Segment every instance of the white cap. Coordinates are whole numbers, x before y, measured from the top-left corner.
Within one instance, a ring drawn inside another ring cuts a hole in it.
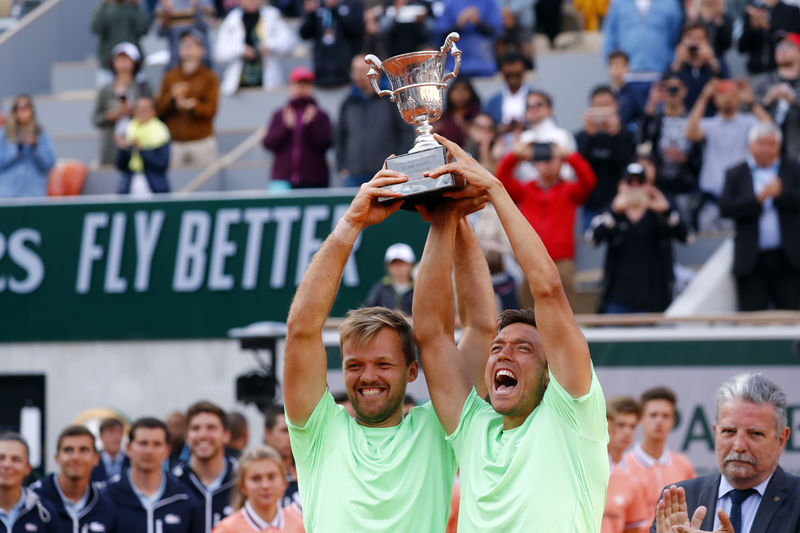
[[[404,243],[395,243],[387,248],[384,259],[385,263],[389,263],[396,259],[410,264],[415,264],[416,260],[415,254],[410,246]]]
[[[129,42],[121,42],[114,46],[112,50],[112,57],[122,53],[128,56],[134,63],[138,62],[141,58],[138,48],[133,44]]]

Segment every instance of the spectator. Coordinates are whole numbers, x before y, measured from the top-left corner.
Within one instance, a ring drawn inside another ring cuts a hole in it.
[[[294,504],[300,506],[296,469],[290,441],[288,427],[283,405],[272,405],[265,412],[264,440],[267,445],[275,450],[281,457],[287,485],[282,496],[282,507],[288,507]]]
[[[519,309],[518,292],[518,287],[515,279],[509,273],[506,269],[502,254],[496,250],[485,250],[485,256],[491,277],[498,313],[508,309]]]
[[[374,54],[378,57],[389,57],[390,55],[387,49],[387,41],[381,31],[380,18],[383,15],[384,9],[382,5],[375,5],[364,10],[364,33],[362,41],[362,52]]]
[[[364,303],[364,307],[380,306],[400,312],[407,316],[411,316],[414,283],[412,273],[416,263],[416,257],[411,247],[404,243],[395,243],[387,248],[384,258],[384,262],[388,275],[373,285]]]
[[[304,67],[297,67],[290,73],[288,90],[290,99],[287,104],[274,113],[263,141],[264,148],[275,153],[270,185],[273,189],[276,183],[281,183],[287,188],[327,187],[329,183],[329,171],[325,153],[332,144],[332,128],[329,117],[318,105],[312,96],[314,75],[312,71]]]
[[[616,396],[608,399],[606,412],[609,436],[608,447],[610,474],[602,523],[600,533],[639,533],[642,527],[646,526],[649,511],[645,506],[641,481],[631,474],[623,455],[633,442],[641,413],[640,405],[631,397]]]
[[[649,144],[651,148],[651,156],[656,167],[656,185],[678,209],[685,223],[691,220],[694,226],[692,203],[697,192],[697,177],[700,171],[702,160],[701,146],[688,140],[686,136],[687,122],[687,109],[684,103],[686,88],[681,78],[676,73],[672,72],[664,75],[660,82],[652,86],[641,124],[638,130],[639,142]]]
[[[524,68],[528,70],[534,68],[534,53],[533,42],[535,26],[535,0],[500,0],[503,25],[503,31],[496,43],[496,55],[499,59],[508,54],[515,54],[523,60]]]
[[[114,140],[114,135],[124,135],[126,129],[133,113],[133,104],[141,96],[150,96],[150,86],[145,82],[139,80],[137,76],[141,67],[141,57],[137,48],[132,43],[118,43],[112,52],[111,70],[114,75],[114,79],[98,91],[94,104],[94,111],[92,118],[94,125],[100,128],[100,165],[113,165],[117,154],[117,146]]]
[[[94,12],[91,23],[91,30],[98,36],[98,63],[101,69],[112,69],[113,49],[120,43],[132,43],[136,48],[141,57],[141,49],[139,43],[140,38],[148,32],[149,26],[148,14],[139,7],[139,0],[102,0],[101,4]],[[107,72],[98,76],[98,86],[105,85],[110,77],[111,72]]]
[[[230,434],[230,440],[226,449],[226,455],[235,459],[239,459],[242,453],[248,445],[249,441],[249,431],[247,419],[240,412],[229,412],[227,415]]]
[[[697,15],[688,17],[689,22],[700,22],[706,27],[707,31],[708,41],[714,50],[714,54],[719,62],[724,65],[724,61],[723,57],[726,51],[730,48],[732,43],[733,19],[730,14],[726,13],[725,0],[700,0]]]
[[[184,485],[170,474],[162,470],[162,465],[169,453],[166,425],[161,420],[145,417],[137,420],[131,426],[127,449],[131,464],[129,470],[106,486],[103,493],[111,499],[118,509],[118,533],[141,533],[145,531],[159,531],[166,530],[165,524],[169,525],[170,533],[201,533],[203,513],[199,503]]]
[[[360,50],[364,32],[364,8],[361,0],[304,0],[304,17],[298,32],[302,38],[313,42],[313,55],[315,79],[319,87],[333,87],[347,84],[350,79],[350,69],[351,61]]]
[[[154,193],[169,192],[170,188],[167,178],[170,153],[170,136],[168,127],[156,117],[153,98],[141,97],[135,103],[134,117],[126,129],[124,136],[117,135],[116,140],[119,148],[115,164],[122,174],[117,194],[128,194],[132,192],[132,181],[147,182],[147,187],[142,188]],[[140,192],[134,189],[135,193]]]
[[[688,527],[690,516],[698,515],[698,521],[692,520],[692,531],[697,533],[699,527],[706,531],[721,531],[719,512],[729,517],[727,531],[775,533],[785,531],[797,531],[800,527],[798,489],[800,478],[785,472],[778,463],[787,443],[791,431],[787,423],[786,394],[782,389],[761,374],[743,374],[732,377],[720,386],[715,397],[716,411],[714,428],[715,450],[719,472],[681,482],[664,493],[664,504],[671,500],[684,516],[677,523]],[[658,508],[662,524],[666,523],[664,515],[665,506],[660,502]],[[699,518],[697,511],[702,504],[706,510],[704,518]],[[730,521],[735,519],[740,529],[734,529]],[[661,533],[662,529],[652,526],[650,531]]]
[[[604,22],[604,55],[608,61],[611,51],[620,50],[628,55],[631,74],[628,79],[632,90],[638,93],[638,101],[644,104],[651,84],[659,79],[661,75],[669,66],[673,58],[673,52],[679,38],[683,16],[681,6],[677,0],[654,1],[650,0],[617,0],[612,2]]]
[[[474,117],[470,123],[468,131],[468,137],[463,148],[474,158],[480,162],[482,166],[493,172],[496,165],[496,161],[493,155],[493,147],[496,136],[495,124],[491,116],[485,113],[479,113]]]
[[[757,99],[767,111],[776,125],[781,128],[783,135],[782,155],[792,159],[800,158],[800,104],[797,100],[797,93],[800,88],[800,34],[790,33],[778,43],[775,49],[776,70],[759,75],[754,82],[754,92]]]
[[[514,53],[510,53],[499,57],[499,68],[504,81],[504,86],[487,101],[485,108],[486,112],[491,116],[497,126],[502,128],[504,134],[512,122],[525,123],[526,99],[531,89],[530,85],[524,81],[525,71],[525,64],[523,56]]]
[[[679,43],[676,48],[675,56],[670,69],[677,73],[687,90],[685,104],[687,108],[692,108],[706,84],[713,78],[728,78],[728,73],[724,65],[716,58],[710,45],[706,26],[699,21],[685,26]],[[713,105],[707,105],[705,112],[706,117],[713,116],[715,112]]]
[[[781,132],[778,128],[770,124],[760,123],[752,127],[748,135],[749,154],[745,162],[728,170],[720,203],[721,215],[734,219],[736,226],[733,271],[736,278],[738,305],[740,311],[766,310],[773,307],[779,309],[800,309],[800,187],[800,166],[796,160],[780,157]]]
[[[718,202],[724,182],[725,171],[732,166],[741,162],[747,152],[747,136],[750,129],[759,120],[770,121],[769,116],[754,99],[752,91],[746,81],[721,81],[711,80],[705,87],[688,117],[686,135],[687,139],[692,142],[704,142],[701,171],[699,178],[699,188],[702,194],[702,203],[696,226],[701,231],[716,229],[728,229],[719,221]],[[706,107],[711,99],[712,95],[717,108],[717,114],[709,118],[703,118]],[[752,109],[753,113],[739,113],[741,102]]]
[[[588,161],[597,179],[596,185],[583,207],[584,229],[588,227],[592,218],[609,208],[617,190],[617,186],[624,173],[625,166],[632,160],[635,148],[633,134],[628,130],[622,128],[617,100],[611,87],[603,85],[592,90],[590,101],[590,105],[583,117],[584,128],[575,136],[580,154]]]
[[[237,471],[234,496],[232,505],[236,512],[224,520],[214,529],[214,533],[240,533],[246,531],[252,531],[304,533],[303,521],[297,510],[293,506],[285,507],[280,506],[279,495],[284,492],[286,485],[285,477],[281,474],[283,465],[279,454],[267,445],[249,449],[242,457]]]
[[[225,65],[221,86],[222,94],[233,95],[239,88],[252,87],[272,88],[283,84],[283,78],[277,56],[290,53],[295,45],[294,33],[282,18],[277,8],[261,4],[261,0],[241,0],[241,7],[236,7],[231,10],[220,25],[214,50],[214,60]]]
[[[788,33],[800,33],[800,9],[795,5],[788,4],[781,0],[761,0],[747,4],[743,15],[744,27],[738,42],[739,52],[748,55],[747,68],[749,74],[754,75],[775,70],[776,66],[774,52],[775,45],[781,35]]]
[[[189,461],[191,450],[186,442],[187,422],[186,416],[181,411],[175,411],[166,417],[166,422],[168,434],[168,442],[170,449],[170,454],[168,460],[167,470],[171,471],[176,466],[181,463]]]
[[[469,124],[474,117],[481,112],[480,99],[471,83],[464,79],[456,79],[447,91],[444,110],[440,120],[434,123],[435,131],[463,147],[468,135]]]
[[[32,468],[29,462],[29,447],[23,436],[17,433],[8,432],[0,434],[0,464],[2,468],[0,475],[0,529],[3,533],[20,533],[32,531],[43,533],[61,533],[56,516],[56,512],[50,503],[43,500],[33,491],[23,486],[23,482],[30,473]]]
[[[437,30],[443,42],[446,35],[452,32],[459,32],[461,39],[457,46],[463,51],[460,74],[464,77],[472,77],[493,76],[497,71],[497,66],[494,55],[495,47],[495,40],[500,36],[503,29],[502,14],[498,0],[444,0],[444,11],[437,21]]]
[[[156,112],[167,125],[172,139],[170,166],[203,166],[211,164],[217,157],[217,143],[214,137],[213,121],[217,110],[219,90],[219,82],[217,76],[201,62],[205,53],[202,36],[196,30],[188,30],[181,36],[179,50],[180,64],[166,73],[162,81],[160,92],[156,101]]]
[[[640,400],[642,410],[641,425],[643,432],[643,440],[635,444],[633,449],[624,456],[631,473],[643,481],[644,496],[649,518],[648,523],[653,521],[655,510],[663,487],[672,483],[696,477],[693,466],[685,455],[669,450],[666,444],[666,439],[676,422],[676,398],[673,391],[664,387],[656,387],[642,393]]]
[[[46,476],[32,486],[39,496],[50,503],[56,511],[55,520],[59,522],[61,533],[73,531],[97,531],[102,527],[102,531],[111,532],[116,531],[117,509],[107,496],[100,493],[100,489],[91,482],[92,469],[99,459],[95,444],[95,437],[86,427],[73,425],[66,428],[59,434],[55,459],[61,471]]]
[[[574,306],[574,283],[575,254],[574,233],[576,209],[588,198],[596,183],[596,178],[588,162],[577,152],[552,142],[552,150],[549,158],[534,162],[539,175],[538,181],[519,182],[513,175],[515,167],[522,161],[531,161],[535,155],[532,144],[519,143],[514,150],[501,160],[497,169],[497,176],[532,227],[540,237],[557,268],[568,298]],[[523,308],[534,307],[527,282],[520,284],[520,303]],[[573,169],[577,179],[573,181],[562,180],[562,165],[565,161]]]
[[[385,158],[391,154],[401,154],[407,152],[413,145],[413,129],[404,122],[395,104],[387,98],[381,98],[376,95],[366,75],[369,69],[363,55],[359,54],[351,59],[351,86],[350,93],[341,105],[336,138],[337,165],[345,186],[356,187],[369,180],[375,171],[381,167]]]
[[[218,406],[206,401],[200,401],[187,408],[186,418],[188,429],[185,437],[192,453],[188,462],[179,464],[173,469],[173,473],[204,507],[201,531],[208,533],[223,519],[232,513],[230,505],[232,488],[235,484],[236,461],[225,456],[225,446],[230,439],[225,412]]]
[[[425,0],[392,0],[378,20],[380,35],[385,46],[388,57],[424,49],[431,41],[427,19],[432,16],[432,2]]]
[[[19,95],[15,99],[9,116],[5,125],[0,130],[0,198],[45,196],[48,174],[55,162],[55,156],[51,140],[37,120],[32,100],[29,95]]]
[[[593,244],[597,245],[604,241],[608,242],[604,268],[603,291],[600,305],[602,313],[630,313],[663,312],[671,302],[674,282],[672,240],[687,242],[688,232],[677,211],[672,208],[662,193],[654,186],[655,169],[651,162],[643,158],[639,162],[630,164],[608,211],[593,220],[589,232]]]
[[[569,151],[577,150],[576,142],[570,132],[558,126],[553,118],[552,99],[547,93],[537,90],[533,90],[526,96],[526,109],[525,116],[527,129],[519,134],[513,129],[508,133],[498,139],[494,153],[495,157],[500,161],[517,143],[530,144],[536,142],[552,142]],[[537,168],[527,161],[521,161],[514,174],[519,178],[526,181],[537,178]],[[573,178],[571,166],[565,165],[562,169],[565,178]]]
[[[629,74],[629,60],[627,54],[620,50],[614,50],[609,54],[607,62],[607,70],[609,78],[609,83],[618,101],[620,120],[624,128],[635,131],[644,106],[644,102],[640,91],[636,90],[635,85],[628,83],[627,78]]]
[[[125,472],[131,463],[121,446],[123,437],[124,425],[118,418],[107,418],[101,421],[99,428],[99,437],[103,445],[103,449],[100,454],[100,460],[94,468],[92,472],[92,481],[104,483],[112,477],[120,475]]]
[[[156,9],[156,15],[158,23],[158,34],[168,40],[170,59],[166,69],[172,69],[178,66],[181,59],[179,49],[184,35],[188,32],[192,32],[203,50],[202,60],[206,65],[210,65],[208,32],[209,26],[208,20],[213,16],[214,8],[210,0],[159,0],[159,5]]]

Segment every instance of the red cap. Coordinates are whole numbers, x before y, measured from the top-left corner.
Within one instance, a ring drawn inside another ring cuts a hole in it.
[[[800,48],[800,34],[794,33],[787,33],[783,39],[790,42],[797,47]]]
[[[733,92],[738,90],[738,86],[734,80],[724,79],[726,80],[717,80],[715,88],[717,93]]]
[[[291,72],[289,76],[289,82],[291,83],[304,82],[313,83],[315,78],[314,74],[311,70],[303,66],[299,66],[294,68]]]

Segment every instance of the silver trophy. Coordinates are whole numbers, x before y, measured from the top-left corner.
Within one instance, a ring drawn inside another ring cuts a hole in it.
[[[413,208],[413,204],[431,202],[443,192],[463,187],[463,178],[448,173],[435,179],[425,177],[424,173],[446,164],[446,149],[433,138],[431,124],[441,117],[444,100],[443,93],[448,81],[456,77],[460,69],[461,53],[455,43],[461,38],[457,32],[451,32],[439,50],[414,52],[395,56],[382,62],[372,54],[366,56],[365,61],[371,66],[367,74],[375,92],[380,96],[389,96],[391,101],[396,102],[402,117],[408,124],[417,126],[414,146],[408,153],[385,160],[387,168],[401,172],[410,178],[406,182],[386,187],[404,194],[402,198],[385,197],[378,200],[385,204],[398,200],[405,200],[405,207]],[[391,90],[382,90],[378,84],[382,73],[389,79]],[[449,51],[454,59],[453,71],[445,74],[445,63]]]

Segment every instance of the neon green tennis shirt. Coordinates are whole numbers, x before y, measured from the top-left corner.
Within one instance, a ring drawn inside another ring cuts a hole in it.
[[[507,431],[503,431],[503,417],[473,391],[466,400],[458,427],[447,439],[453,447],[460,469],[459,473],[461,496],[458,521],[458,533],[513,532],[546,532],[595,533],[599,532],[603,514],[609,470],[607,451],[607,427],[602,390],[592,370],[592,382],[589,393],[574,400],[550,374],[550,380],[541,402],[521,426]]]
[[[326,391],[304,427],[296,427],[287,418],[292,450],[295,458],[306,533],[339,533],[372,532],[410,533],[443,532],[447,522],[455,470],[454,457],[441,426],[430,403],[412,409],[398,426],[387,428],[370,428],[359,425]]]

